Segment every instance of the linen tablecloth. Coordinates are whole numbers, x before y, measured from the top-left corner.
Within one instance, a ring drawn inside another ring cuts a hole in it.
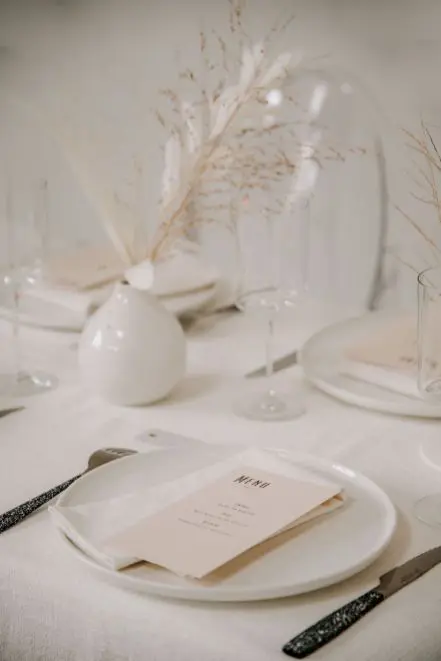
[[[212,443],[245,443],[257,447],[275,446],[307,452],[334,459],[366,474],[386,490],[399,510],[399,526],[390,548],[375,564],[357,576],[331,588],[298,597],[250,604],[210,604],[168,600],[126,592],[95,577],[68,552],[44,509],[0,537],[0,661],[166,661],[283,660],[281,646],[303,628],[374,585],[379,574],[419,552],[441,543],[441,530],[419,523],[412,514],[412,504],[418,497],[441,488],[441,474],[421,460],[422,443],[441,441],[440,422],[396,418],[350,407],[305,387],[299,367],[285,371],[279,378],[305,394],[306,415],[292,422],[262,423],[236,418],[230,409],[235,396],[249,386],[240,375],[261,363],[263,334],[253,320],[238,314],[204,323],[189,333],[189,377],[168,402],[148,408],[126,409],[104,404],[84,390],[76,371],[75,337],[27,329],[23,336],[33,362],[50,367],[62,380],[57,391],[27,401],[27,410],[0,420],[0,511],[4,511],[81,471],[94,448],[110,445],[144,448],[135,435],[148,428],[161,428]],[[441,567],[437,567],[373,611],[349,631],[311,657],[317,660],[430,661],[441,658]],[[278,353],[299,345],[324,320],[298,318],[280,328]],[[3,343],[8,333],[2,326]]]

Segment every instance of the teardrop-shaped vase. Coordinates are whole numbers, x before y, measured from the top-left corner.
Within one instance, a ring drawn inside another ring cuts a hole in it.
[[[177,319],[149,292],[137,290],[127,283],[118,283],[109,299],[91,318],[83,331],[79,346],[79,364],[85,383],[105,400],[120,405],[140,405],[152,403],[166,397],[184,376],[186,363],[186,343],[184,333]]]

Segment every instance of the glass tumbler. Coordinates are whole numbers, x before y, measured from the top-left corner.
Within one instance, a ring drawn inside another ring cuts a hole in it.
[[[425,270],[418,275],[418,339],[417,343],[418,351],[418,386],[421,396],[427,401],[437,404],[441,404],[441,267],[433,267]],[[419,500],[415,505],[415,513],[418,519],[431,525],[441,525],[441,490],[440,492],[428,495]]]

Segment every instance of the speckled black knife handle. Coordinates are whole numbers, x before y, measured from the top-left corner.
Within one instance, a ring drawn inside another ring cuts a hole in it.
[[[343,606],[329,615],[325,617],[289,641],[282,649],[284,653],[296,659],[301,659],[308,656],[337,637],[358,621],[365,615],[384,600],[384,596],[374,588],[368,592]]]
[[[0,534],[19,523],[43,505],[47,503],[66,489],[83,474],[78,475],[26,502],[8,511],[2,515],[0,515]]]

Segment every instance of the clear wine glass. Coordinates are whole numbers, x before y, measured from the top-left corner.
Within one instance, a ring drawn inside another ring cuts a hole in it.
[[[236,401],[234,407],[235,413],[246,418],[265,421],[273,421],[295,419],[304,413],[303,399],[291,386],[284,389],[274,384],[274,350],[277,322],[283,316],[294,316],[298,311],[306,292],[307,246],[309,205],[306,199],[296,204],[295,213],[287,215],[281,214],[267,215],[260,224],[253,218],[249,218],[254,236],[261,229],[260,241],[249,242],[250,231],[245,220],[241,223],[240,239],[240,254],[241,274],[237,303],[240,309],[254,316],[265,327],[265,356],[266,374],[260,389],[242,394]]]
[[[259,318],[265,329],[266,379],[259,392],[244,393],[235,403],[234,409],[237,414],[248,418],[269,421],[295,419],[304,412],[303,402],[293,383],[286,389],[276,386],[273,365],[277,321],[283,316],[297,312],[304,295],[308,279],[309,251],[309,223],[310,205],[320,165],[316,157],[324,135],[323,129],[317,121],[317,102],[313,108],[309,94],[305,105],[299,104],[298,87],[290,75],[258,91],[243,108],[232,125],[226,143],[234,157],[233,164],[229,163],[229,174],[234,202],[232,208],[237,218],[233,221],[239,254],[239,289],[236,306]],[[248,382],[247,387],[253,388],[256,382]]]
[[[435,404],[441,404],[441,267],[433,267],[425,270],[418,275],[418,334],[417,343],[418,365],[418,386],[421,396],[426,400]],[[441,525],[441,491],[421,498],[415,505],[415,513],[418,519],[431,525]]]
[[[15,213],[14,197],[11,182],[7,180],[5,194],[4,225],[6,232],[6,239],[8,258],[8,268],[2,279],[2,285],[9,294],[12,334],[12,342],[13,368],[10,373],[0,374],[0,395],[17,398],[43,393],[56,388],[59,380],[54,376],[43,371],[29,371],[24,368],[20,333],[21,323],[21,300],[26,291],[41,285],[43,274],[42,267],[48,227],[48,195],[47,182],[40,183],[37,187],[36,193],[30,197],[30,208],[19,214]]]

